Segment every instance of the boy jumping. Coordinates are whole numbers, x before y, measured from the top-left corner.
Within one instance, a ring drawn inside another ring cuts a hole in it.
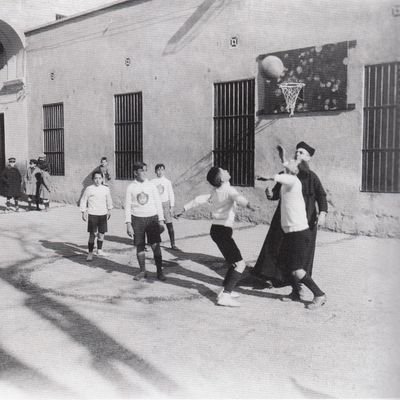
[[[94,171],[92,174],[93,185],[88,186],[83,193],[80,203],[80,209],[82,214],[82,218],[84,221],[88,220],[88,226],[87,231],[89,232],[88,251],[87,261],[92,261],[95,237],[97,232],[97,255],[104,256],[105,254],[102,249],[104,237],[104,235],[107,231],[107,222],[111,215],[111,210],[113,207],[112,200],[109,188],[102,184],[103,178],[101,171]]]
[[[134,180],[127,188],[125,203],[125,219],[128,235],[134,238],[134,244],[136,247],[136,254],[140,269],[140,272],[134,276],[134,280],[141,280],[147,277],[145,262],[145,248],[146,238],[152,249],[157,270],[157,280],[166,281],[162,268],[162,257],[160,245],[161,240],[160,231],[160,222],[164,220],[163,211],[160,197],[156,186],[146,178],[147,166],[144,162],[137,162],[133,164]]]
[[[239,249],[236,244],[232,236],[233,231],[232,227],[235,219],[235,208],[236,204],[247,208],[254,211],[254,209],[246,198],[238,193],[236,189],[230,186],[230,181],[231,177],[228,171],[218,167],[212,167],[207,174],[207,180],[213,187],[210,194],[197,196],[196,198],[185,205],[183,211],[175,215],[178,217],[188,210],[201,204],[209,203],[212,208],[212,215],[213,219],[210,231],[211,238],[215,242],[225,259],[230,265],[223,282],[223,287],[217,297],[217,304],[222,306],[239,307],[240,303],[233,297],[239,297],[233,290],[239,281],[246,266]]]

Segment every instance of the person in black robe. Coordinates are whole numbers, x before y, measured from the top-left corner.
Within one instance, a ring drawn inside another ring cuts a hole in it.
[[[312,277],[317,231],[319,226],[325,225],[325,218],[328,208],[326,193],[317,175],[308,168],[308,163],[316,150],[303,141],[296,145],[295,159],[306,161],[301,165],[306,166],[299,170],[298,177],[302,184],[302,191],[305,202],[307,217],[311,234],[310,246],[307,250],[306,255],[305,270]],[[252,271],[252,275],[259,279],[264,287],[280,287],[290,285],[289,272],[285,267],[285,256],[290,250],[282,247],[283,232],[280,223],[280,203],[279,203],[272,219],[270,227],[256,263]],[[269,189],[265,189],[268,200],[279,200],[281,184],[277,183],[274,187],[271,194]],[[290,297],[299,298],[302,293],[292,293]]]

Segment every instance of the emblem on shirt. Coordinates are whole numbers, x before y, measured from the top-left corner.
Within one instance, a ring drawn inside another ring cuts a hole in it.
[[[162,195],[164,193],[165,189],[163,185],[161,184],[159,184],[158,186],[157,184],[157,188],[160,195]]]
[[[142,192],[137,195],[137,200],[140,205],[145,205],[148,201],[149,197],[146,193]]]

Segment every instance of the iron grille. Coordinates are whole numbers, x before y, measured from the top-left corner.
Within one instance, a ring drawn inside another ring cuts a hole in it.
[[[254,186],[254,146],[255,124],[254,106],[255,80],[253,79],[215,83],[214,88],[214,165],[226,169],[230,172],[232,185],[239,186]]]
[[[133,179],[133,163],[143,160],[143,147],[142,94],[141,92],[115,95],[115,149],[116,171],[116,178],[123,180]]]
[[[394,62],[384,64],[365,66],[365,75],[364,124],[363,135],[362,164],[362,191],[388,193],[395,193],[400,192],[400,92],[399,63]]]
[[[61,176],[65,176],[64,157],[64,122],[63,103],[58,103],[56,104],[43,105],[44,135],[44,152],[46,155],[46,159],[50,166],[51,175]]]

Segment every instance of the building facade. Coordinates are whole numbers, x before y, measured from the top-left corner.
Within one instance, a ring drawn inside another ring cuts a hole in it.
[[[57,190],[54,199],[73,203],[78,201],[89,175],[102,156],[108,156],[112,170],[112,191],[116,205],[122,205],[127,184],[132,178],[132,163],[139,159],[148,163],[150,178],[156,163],[166,163],[167,174],[173,182],[179,204],[208,189],[205,179],[207,169],[214,164],[229,168],[233,177],[233,184],[261,208],[255,213],[243,212],[240,217],[257,222],[269,222],[277,204],[265,201],[265,184],[254,179],[258,175],[272,175],[280,170],[276,147],[279,143],[293,154],[296,143],[303,140],[317,149],[312,164],[327,191],[330,208],[327,228],[345,232],[391,236],[400,236],[400,216],[399,69],[400,57],[398,44],[400,18],[395,2],[390,0],[347,1],[339,0],[330,2],[285,0],[277,3],[260,0],[146,0],[120,0],[93,11],[84,13],[26,31],[26,77],[28,134],[27,153],[36,154],[44,151],[50,160]],[[268,54],[279,54],[283,58],[288,79],[292,76],[305,83],[294,117],[290,118],[284,108],[284,100],[277,84],[264,76],[262,61]]]
[[[72,14],[86,10],[107,2],[107,0],[89,0],[85,1],[75,0],[2,0],[0,8],[0,171],[4,168],[7,158],[12,156],[16,157],[20,168],[25,168],[28,157],[38,156],[38,154],[31,154],[28,149],[27,106],[27,98],[29,94],[26,89],[26,44],[24,31],[35,26],[60,19]]]

